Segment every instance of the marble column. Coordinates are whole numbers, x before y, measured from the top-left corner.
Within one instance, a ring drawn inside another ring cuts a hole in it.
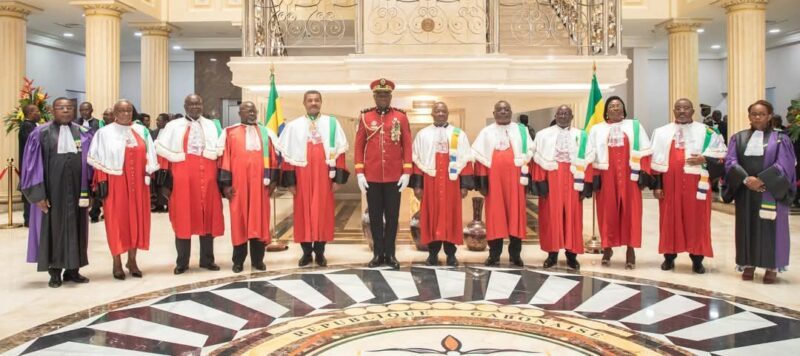
[[[169,112],[169,34],[172,30],[171,26],[162,22],[157,23],[132,23],[131,25],[139,29],[142,33],[141,40],[141,107],[138,111],[150,114],[154,119],[157,114]],[[155,125],[155,120],[151,120],[152,125]]]
[[[701,21],[682,19],[675,19],[665,22],[664,27],[668,33],[668,57],[669,93],[668,105],[666,114],[670,119],[673,103],[681,98],[687,98],[692,101],[699,113],[698,72],[699,60],[698,29],[701,25]]]
[[[749,127],[749,121],[747,111],[747,106],[760,99],[765,99],[766,71],[765,67],[766,35],[765,13],[768,0],[726,0],[717,2],[727,10],[728,94],[728,132],[729,136]]]
[[[92,103],[96,112],[100,112],[112,106],[119,98],[120,66],[120,32],[121,14],[131,11],[130,7],[116,0],[94,0],[92,1],[73,1],[69,4],[80,6],[84,9],[86,30],[85,35],[86,75],[86,100]]]
[[[4,115],[16,108],[19,98],[18,93],[22,87],[25,74],[26,54],[26,35],[27,17],[30,13],[39,9],[19,1],[0,1],[0,79],[0,114]],[[0,170],[5,169],[7,158],[13,158],[17,167],[19,166],[18,157],[18,136],[16,131],[6,135],[4,127],[0,134]],[[6,187],[6,177],[0,185],[0,201],[7,202],[8,194]],[[15,191],[11,194],[16,198],[20,192]],[[19,182],[16,176],[14,181]]]

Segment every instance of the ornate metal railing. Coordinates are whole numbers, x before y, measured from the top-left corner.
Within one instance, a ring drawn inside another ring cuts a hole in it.
[[[504,48],[525,48],[560,47],[584,55],[609,55],[612,50],[619,54],[621,50],[620,0],[245,0],[243,24],[243,47],[245,56],[282,56],[291,50],[311,48],[323,55],[326,48],[351,49],[351,53],[363,53],[365,43],[379,45],[403,44],[408,45],[434,45],[485,44],[489,53],[503,52]]]

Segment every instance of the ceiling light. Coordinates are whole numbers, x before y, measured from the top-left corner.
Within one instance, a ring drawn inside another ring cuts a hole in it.
[[[216,62],[217,60],[217,59],[212,57],[213,58],[208,59],[212,62]]]
[[[173,48],[173,50],[180,50],[183,48],[179,45],[175,45],[171,48]]]
[[[135,31],[134,36],[138,37],[141,37],[142,36],[142,32],[136,32]]]
[[[705,31],[705,29],[703,28],[699,28],[695,31],[698,33],[704,33]]]
[[[720,49],[721,47],[721,45],[715,44],[716,45],[712,45],[711,48],[712,49]]]
[[[774,28],[769,30],[769,33],[774,34],[779,33],[781,30],[778,28]]]
[[[65,37],[70,38],[74,37],[74,34],[70,32],[64,32],[63,35]]]

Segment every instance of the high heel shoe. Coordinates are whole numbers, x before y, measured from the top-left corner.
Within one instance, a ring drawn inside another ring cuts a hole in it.
[[[115,279],[121,280],[125,280],[126,276],[124,272],[121,267],[119,269],[115,268],[112,270],[112,274]]]
[[[140,278],[144,277],[143,276],[143,274],[141,270],[134,264],[132,268],[130,262],[126,264],[126,266],[133,277]]]

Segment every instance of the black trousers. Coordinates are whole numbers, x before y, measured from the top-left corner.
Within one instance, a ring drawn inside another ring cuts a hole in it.
[[[234,247],[232,257],[232,261],[234,265],[242,265],[248,254],[248,244],[250,249],[250,257],[251,265],[255,265],[263,263],[266,245],[261,241],[257,239],[250,239],[249,242]]]
[[[209,235],[200,236],[200,257],[199,266],[207,266],[214,263],[213,240],[215,239]],[[191,239],[180,239],[176,237],[175,241],[177,253],[176,265],[179,267],[188,267],[191,253]]]
[[[509,236],[508,252],[510,257],[519,258],[520,256],[522,246],[522,240],[519,238],[513,236]],[[496,239],[488,242],[490,250],[490,257],[495,259],[499,259],[503,249],[504,239]]]
[[[30,206],[31,206],[30,202],[26,199],[24,195],[22,195],[23,207],[23,218],[24,226],[29,226],[30,210]]]
[[[704,259],[704,255],[699,255],[689,254],[691,260],[692,260],[693,264],[698,264],[702,263]],[[677,254],[664,254],[665,259],[668,260],[673,261],[677,258]]]
[[[368,212],[374,245],[373,252],[375,256],[395,256],[395,245],[398,226],[401,193],[398,190],[399,188],[395,182],[384,183],[368,182],[369,186],[366,193],[368,206]]]
[[[304,256],[311,256],[312,252],[318,256],[324,255],[326,242],[317,241],[315,242],[302,242],[301,247],[303,251]]]
[[[98,220],[100,216],[102,204],[102,200],[98,199],[93,199],[91,204],[91,208],[89,212],[89,214],[90,218],[94,220]]]
[[[444,251],[447,256],[451,256],[455,255],[457,248],[453,243],[441,241],[433,241],[428,244],[429,254],[432,255],[437,255],[444,245]]]

